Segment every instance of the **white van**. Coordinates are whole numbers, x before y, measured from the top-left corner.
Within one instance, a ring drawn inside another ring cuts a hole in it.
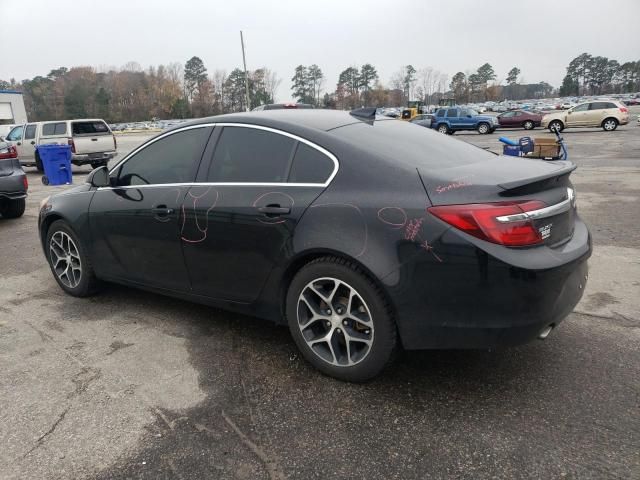
[[[16,126],[10,131],[5,140],[16,146],[20,163],[25,166],[36,166],[39,171],[43,170],[41,161],[35,149],[37,145],[52,144],[66,144],[71,145],[72,153],[72,163],[76,165],[90,164],[94,169],[107,164],[109,160],[116,156],[117,141],[114,135],[104,120],[98,119],[78,119],[76,120],[64,120],[44,122],[34,122]]]

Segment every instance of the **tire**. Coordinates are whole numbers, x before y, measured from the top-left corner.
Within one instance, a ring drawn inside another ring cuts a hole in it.
[[[76,297],[84,297],[92,295],[98,290],[99,282],[94,273],[92,265],[83,246],[77,236],[64,220],[57,220],[51,224],[47,232],[45,247],[45,253],[53,275],[56,281],[65,292]],[[67,238],[71,240],[72,244],[68,244]],[[66,259],[62,258],[66,254]],[[68,267],[72,267],[70,272]]]
[[[298,271],[288,288],[286,300],[286,316],[293,339],[306,360],[322,373],[340,380],[352,382],[364,382],[380,374],[393,359],[397,346],[397,333],[390,306],[381,290],[359,267],[344,259],[336,257],[322,257],[307,264]],[[313,307],[316,319],[310,318]],[[316,341],[313,347],[308,342]],[[322,340],[327,337],[331,342]],[[348,304],[352,310],[347,311]],[[321,292],[325,297],[315,292]]]
[[[22,199],[5,199],[4,201],[0,200],[0,215],[4,218],[17,218],[21,217],[24,213],[26,205],[26,201],[23,197]]]
[[[446,124],[440,124],[437,126],[437,130],[439,133],[448,134],[451,132]]]
[[[611,118],[607,118],[602,122],[602,126],[603,130],[608,131],[613,131],[617,129],[618,123],[617,119],[610,117]]]
[[[564,129],[564,124],[559,120],[553,120],[548,124],[549,131],[553,133],[556,129],[561,133]]]
[[[479,124],[477,128],[478,133],[483,134],[489,134],[491,129],[489,124],[483,122]]]
[[[529,120],[528,120],[523,123],[523,128],[526,130],[532,130],[534,129],[534,125],[533,121]]]
[[[38,172],[44,172],[44,168],[41,160],[39,155],[37,151],[35,153],[35,165],[37,169]]]

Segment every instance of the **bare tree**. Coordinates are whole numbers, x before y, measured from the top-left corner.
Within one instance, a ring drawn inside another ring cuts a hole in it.
[[[265,67],[263,68],[264,74],[264,86],[266,91],[269,95],[274,103],[276,102],[276,93],[282,81],[275,72]]]

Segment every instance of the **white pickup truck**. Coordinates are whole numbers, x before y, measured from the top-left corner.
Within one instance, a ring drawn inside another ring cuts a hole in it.
[[[76,120],[64,120],[44,122],[36,122],[15,126],[6,137],[6,141],[16,146],[20,163],[25,166],[36,166],[39,171],[43,170],[42,163],[36,150],[37,145],[52,144],[67,144],[71,146],[72,152],[72,163],[76,165],[90,164],[93,168],[97,168],[108,163],[116,154],[117,143],[115,137],[107,124],[102,119],[78,119]]]

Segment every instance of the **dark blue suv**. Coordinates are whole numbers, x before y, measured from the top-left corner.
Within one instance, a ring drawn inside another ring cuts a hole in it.
[[[475,110],[469,108],[459,107],[451,107],[449,108],[440,108],[435,113],[435,118],[432,122],[432,128],[437,129],[440,133],[451,134],[456,131],[469,130],[475,130],[482,134],[493,133],[499,125],[497,118],[490,116],[478,114]]]

